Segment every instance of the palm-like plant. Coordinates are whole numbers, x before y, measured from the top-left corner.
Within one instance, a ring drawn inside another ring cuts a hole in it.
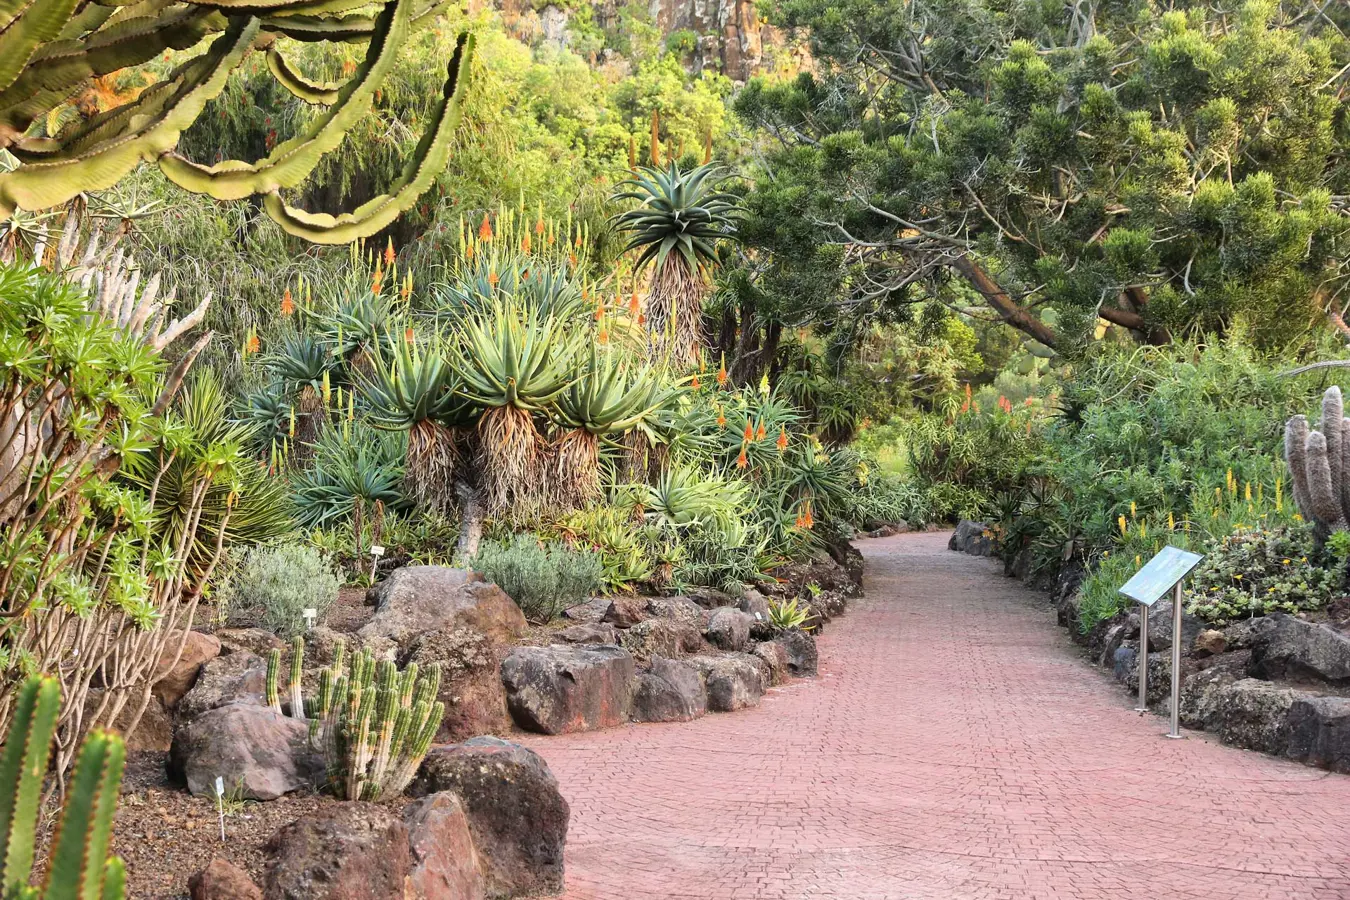
[[[563,321],[574,320],[586,306],[581,283],[567,271],[567,265],[490,244],[479,248],[471,258],[457,260],[452,280],[435,288],[436,308],[459,316],[488,314],[498,298],[511,298],[541,316]]]
[[[613,199],[638,201],[638,206],[614,216],[615,223],[630,234],[627,250],[641,249],[636,268],[653,267],[646,318],[654,350],[667,353],[676,364],[687,365],[694,361],[700,341],[702,302],[709,285],[708,270],[716,258],[716,242],[732,235],[740,206],[736,197],[718,189],[724,170],[709,163],[686,172],[673,160],[666,168],[640,167],[631,178],[619,184]]]
[[[660,375],[649,368],[629,365],[614,353],[598,351],[592,346],[587,364],[577,378],[555,400],[558,419],[566,429],[555,444],[552,475],[553,499],[563,509],[578,508],[600,497],[599,441],[603,438],[630,431],[659,407],[662,399]]]
[[[285,335],[276,351],[269,355],[266,364],[283,387],[291,403],[294,417],[292,430],[292,460],[302,463],[307,459],[322,427],[324,414],[324,393],[334,358],[328,348],[315,336],[306,332],[297,332]]]
[[[453,480],[459,455],[455,429],[467,422],[469,413],[457,394],[458,383],[454,371],[445,359],[444,341],[438,339],[422,348],[410,334],[401,340],[391,341],[389,351],[372,357],[370,374],[361,378],[360,384],[369,407],[371,423],[379,429],[408,432],[404,482],[409,497],[429,508],[445,513],[453,504]]]
[[[359,421],[332,429],[321,436],[316,448],[314,463],[295,479],[293,498],[297,523],[309,528],[327,528],[352,516],[358,507],[373,509],[379,507],[390,513],[407,507],[402,491],[406,453],[406,440],[403,432],[375,430],[372,434],[364,433],[363,422]]]
[[[352,372],[369,373],[373,356],[390,348],[391,302],[386,296],[363,289],[339,298],[329,309],[316,312],[322,344],[332,358],[339,360]]]
[[[542,463],[543,440],[534,421],[573,381],[572,369],[579,339],[560,322],[506,298],[494,298],[482,315],[469,317],[450,356],[450,363],[461,383],[459,390],[464,397],[484,410],[478,422],[479,469],[486,507],[490,512],[521,511],[538,505],[545,497]]]

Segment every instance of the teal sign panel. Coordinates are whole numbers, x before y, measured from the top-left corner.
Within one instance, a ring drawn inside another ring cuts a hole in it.
[[[1147,562],[1119,591],[1122,595],[1150,607],[1170,592],[1172,588],[1195,568],[1204,556],[1168,545]]]

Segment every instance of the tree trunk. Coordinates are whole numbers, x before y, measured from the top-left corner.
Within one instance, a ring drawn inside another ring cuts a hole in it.
[[[953,267],[972,284],[990,306],[1006,323],[1053,349],[1058,345],[1058,338],[1054,331],[1047,326],[1009,296],[970,255],[962,253],[953,263]]]
[[[463,479],[455,479],[455,489],[460,501],[461,515],[461,528],[456,551],[463,562],[476,557],[481,539],[483,512],[478,488]]]

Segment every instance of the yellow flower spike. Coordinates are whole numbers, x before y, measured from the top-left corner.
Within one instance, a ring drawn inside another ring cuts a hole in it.
[[[1146,538],[1147,536],[1147,527],[1146,523],[1141,521],[1139,524],[1139,535],[1141,539]]]
[[[1137,554],[1134,560],[1136,566],[1141,566],[1142,562],[1141,556]]]
[[[1130,515],[1132,518],[1137,516],[1137,510],[1135,501],[1130,501]]]
[[[1244,485],[1244,499],[1249,502],[1253,499],[1251,483],[1247,481]]]
[[[1118,525],[1122,536],[1126,536],[1128,533],[1128,529],[1126,519],[1124,515],[1120,515],[1118,518]]]
[[[1168,517],[1168,527],[1169,531],[1175,531],[1175,522],[1173,513],[1169,510]]]

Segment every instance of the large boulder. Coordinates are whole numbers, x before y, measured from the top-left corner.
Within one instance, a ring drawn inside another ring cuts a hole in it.
[[[224,859],[214,858],[206,868],[191,877],[188,882],[190,900],[262,900],[262,892],[245,871]]]
[[[1157,602],[1149,611],[1149,650],[1155,652],[1169,652],[1172,645],[1173,619],[1173,609],[1171,599]],[[1197,617],[1182,610],[1182,650],[1187,652],[1193,647],[1200,633],[1205,630],[1203,622]]]
[[[736,597],[714,588],[698,586],[689,589],[680,596],[692,601],[703,609],[709,610],[736,605],[738,601]]]
[[[762,593],[754,589],[750,589],[745,592],[738,605],[738,609],[752,617],[751,635],[756,638],[767,639],[772,636],[773,627],[771,622],[769,602]]]
[[[564,610],[562,616],[569,620],[584,623],[597,623],[601,621],[611,605],[610,599],[603,597],[595,597]]]
[[[699,670],[683,662],[658,656],[653,658],[649,669],[638,674],[634,681],[632,701],[632,719],[636,722],[690,721],[707,713],[707,693]]]
[[[1245,677],[1248,654],[1243,650],[1217,658],[1206,668],[1184,679],[1182,683],[1179,710],[1180,721],[1187,727],[1213,731],[1218,731],[1220,719],[1220,697],[1228,686]]]
[[[201,632],[189,631],[185,635],[181,631],[169,636],[152,679],[153,693],[164,706],[171,708],[192,688],[203,665],[221,654],[221,643],[216,637]]]
[[[265,845],[271,860],[266,872],[263,891],[265,900],[405,900],[405,877],[412,865],[408,829],[402,820],[382,805],[357,801],[326,804],[278,830]]]
[[[424,632],[412,641],[408,651],[399,661],[403,668],[414,661],[424,669],[431,664],[440,664],[441,678],[438,699],[445,704],[445,714],[436,738],[437,742],[456,741],[483,734],[504,733],[510,730],[511,719],[499,670],[507,649],[490,641],[487,636],[470,627]]]
[[[749,640],[751,628],[755,622],[753,616],[737,609],[728,607],[715,610],[709,618],[705,634],[709,642],[718,648],[729,651],[739,651],[745,648]]]
[[[703,655],[690,657],[687,662],[699,671],[707,692],[707,706],[710,711],[727,712],[758,705],[769,681],[768,667],[762,660],[748,654],[733,653],[724,655]]]
[[[646,604],[647,611],[650,615],[658,618],[679,620],[701,625],[706,611],[697,603],[688,597],[681,596],[657,597],[648,598]]]
[[[619,634],[619,644],[636,658],[646,660],[659,656],[675,657],[700,651],[702,644],[702,638],[697,624],[687,619],[663,618],[645,619]]]
[[[472,570],[435,566],[412,566],[397,569],[383,582],[367,591],[367,603],[376,606],[375,616],[357,632],[363,641],[381,638],[391,640],[405,650],[418,635],[430,631],[443,631],[468,627],[480,632],[495,643],[508,643],[523,634],[527,624],[519,606],[496,585],[485,581]]]
[[[321,762],[309,749],[307,722],[279,714],[269,707],[254,704],[236,703],[209,710],[175,733],[169,757],[170,772],[196,796],[215,797],[215,778],[222,778],[227,791],[238,791],[241,798],[266,801],[312,785],[321,772]]]
[[[1350,638],[1335,629],[1322,624],[1309,622],[1283,613],[1275,613],[1254,624],[1251,639],[1252,652],[1250,673],[1257,678],[1308,683],[1326,682],[1343,685],[1350,684]]]
[[[403,812],[403,820],[408,829],[411,865],[406,882],[409,898],[420,900],[483,900],[486,894],[486,884],[466,813],[458,795],[449,791],[430,794],[408,805]]]
[[[257,627],[220,629],[214,633],[221,646],[221,653],[227,655],[241,652],[245,652],[265,658],[274,649],[286,650],[286,643],[270,630]]]
[[[769,685],[778,685],[788,681],[791,676],[787,652],[782,645],[773,641],[755,641],[751,645],[748,651],[761,660],[767,665],[769,673]]]
[[[570,811],[549,768],[540,756],[527,748],[500,739],[483,737],[431,750],[408,791],[415,797],[449,791],[457,795],[466,814],[486,883],[487,896],[493,899],[559,893],[563,888],[564,852]]]
[[[963,519],[959,521],[957,526],[949,540],[949,550],[966,553],[975,556],[992,556],[996,550],[996,545],[986,524]]]
[[[818,670],[818,653],[814,637],[805,631],[794,629],[780,632],[774,638],[772,642],[782,647],[785,652],[789,673],[796,677],[815,676]]]
[[[1252,678],[1246,678],[1233,682],[1220,690],[1217,697],[1213,717],[1218,735],[1224,742],[1240,747],[1275,754],[1284,754],[1289,745],[1288,713],[1295,698],[1295,691]]]
[[[556,734],[612,727],[625,723],[629,719],[634,660],[628,652],[618,647],[554,646],[543,647],[518,647],[512,650],[501,664],[501,678],[505,687],[508,707],[516,723],[524,729],[549,734]]]
[[[1316,696],[1299,693],[1290,705],[1287,716],[1288,740],[1286,755],[1312,765],[1342,773],[1350,773],[1350,698],[1330,696]]]
[[[262,657],[245,650],[239,650],[209,661],[202,666],[194,685],[179,701],[176,709],[180,721],[192,721],[209,710],[236,703],[264,704],[267,663]]]

